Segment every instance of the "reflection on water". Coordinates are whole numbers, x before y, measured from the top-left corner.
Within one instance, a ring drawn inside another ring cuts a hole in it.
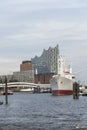
[[[87,97],[80,97],[79,99],[75,100],[74,101],[72,96],[62,96],[56,97],[58,96],[53,96],[50,94],[38,94],[20,93],[14,93],[14,94],[9,96],[9,104],[7,105],[4,104],[0,106],[0,130],[87,130]],[[0,96],[0,100],[4,100],[5,97],[4,96]]]

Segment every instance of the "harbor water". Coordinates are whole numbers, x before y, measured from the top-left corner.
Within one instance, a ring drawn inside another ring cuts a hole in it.
[[[6,96],[0,95],[0,101],[3,101],[4,103],[3,105],[0,105],[0,130],[87,130],[87,97],[85,96],[80,96],[79,99],[73,99],[73,96],[52,96],[51,93],[37,94],[31,94],[24,92],[26,93],[19,92],[21,93],[14,93],[13,95],[9,95],[8,100],[8,105],[5,105],[5,97]]]

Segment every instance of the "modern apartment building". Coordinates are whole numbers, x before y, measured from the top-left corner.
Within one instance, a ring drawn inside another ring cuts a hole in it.
[[[48,73],[46,74],[51,73],[57,74],[58,70],[58,62],[59,48],[57,44],[55,47],[49,47],[49,49],[47,50],[44,49],[41,56],[40,57],[36,56],[33,58],[31,58],[31,60],[34,66],[35,71],[36,69],[37,74],[44,74]]]
[[[22,61],[22,64],[20,64],[20,71],[14,72],[13,73],[13,74],[15,78],[16,79],[20,82],[34,82],[34,70],[33,65],[31,61]]]
[[[21,71],[13,72],[13,74],[16,80],[18,80],[20,82],[28,82],[33,83],[34,81],[34,70],[28,70],[26,71]]]
[[[20,71],[16,72],[13,72],[13,75],[14,79],[15,79],[21,82],[33,82],[38,83],[38,82],[46,84],[47,83],[49,83],[50,78],[51,80],[52,75],[57,74],[58,72],[58,62],[59,48],[57,44],[55,47],[49,47],[48,50],[44,49],[40,57],[36,56],[33,58],[31,58],[31,61],[22,61],[22,63],[20,65]]]

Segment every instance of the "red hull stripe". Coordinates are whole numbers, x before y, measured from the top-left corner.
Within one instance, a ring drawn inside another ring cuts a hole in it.
[[[73,93],[73,91],[71,90],[52,90],[52,95],[72,95]]]

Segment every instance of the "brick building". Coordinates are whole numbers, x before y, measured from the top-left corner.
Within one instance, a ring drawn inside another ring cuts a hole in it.
[[[34,70],[33,69],[33,65],[31,61],[22,61],[22,64],[20,64],[20,71]]]
[[[22,64],[20,64],[20,71],[14,72],[13,73],[13,74],[15,78],[16,79],[21,82],[32,82],[30,83],[34,82],[34,70],[33,65],[31,61],[22,61]]]
[[[50,82],[50,80],[54,74],[55,73],[51,73],[47,74],[38,74],[34,76],[34,83],[39,84],[37,83],[45,84],[49,84]]]

